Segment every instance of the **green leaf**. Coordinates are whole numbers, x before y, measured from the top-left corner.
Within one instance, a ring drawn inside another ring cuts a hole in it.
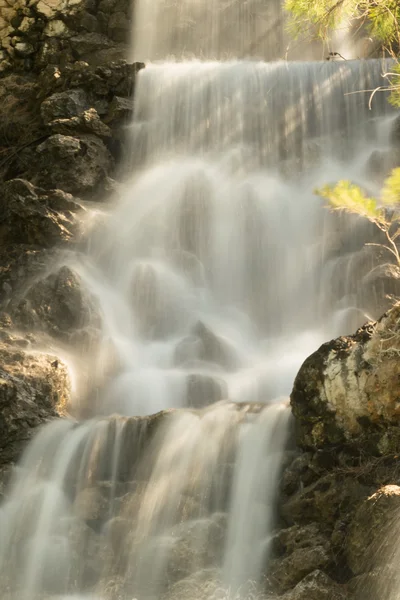
[[[315,191],[315,193],[328,201],[329,205],[332,210],[337,210],[361,216],[366,218],[370,221],[386,227],[387,223],[385,216],[385,211],[379,208],[375,199],[367,197],[359,187],[348,181],[343,180],[333,186],[327,185]]]
[[[388,206],[394,206],[400,203],[400,168],[394,168],[391,173],[384,183],[381,195],[381,201],[383,205]]]

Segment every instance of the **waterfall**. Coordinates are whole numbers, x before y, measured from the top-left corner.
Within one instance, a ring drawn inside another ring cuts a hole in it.
[[[368,267],[359,257],[367,234],[358,220],[342,220],[341,247],[337,247],[336,222],[313,193],[314,186],[343,178],[365,181],[373,191],[379,185],[368,173],[368,158],[374,150],[385,150],[389,142],[380,135],[382,121],[392,119],[384,94],[376,95],[370,111],[368,91],[378,86],[385,66],[381,60],[295,63],[241,60],[265,23],[272,25],[277,4],[271,1],[261,19],[259,11],[265,3],[254,1],[246,3],[140,2],[136,44],[153,59],[171,54],[196,55],[197,59],[149,64],[138,76],[134,118],[128,129],[131,150],[124,190],[90,240],[88,253],[76,255],[72,262],[88,289],[98,298],[103,324],[101,344],[93,348],[86,398],[76,398],[75,416],[92,415],[90,421],[68,421],[47,425],[27,449],[0,512],[0,593],[6,600],[41,600],[45,597],[80,600],[183,599],[246,597],[250,586],[261,597],[275,515],[278,480],[289,435],[290,416],[287,400],[295,374],[305,357],[329,338],[350,332],[364,321],[368,309],[353,289]],[[275,58],[276,38],[266,36],[263,58]],[[201,61],[203,43],[223,61]]]

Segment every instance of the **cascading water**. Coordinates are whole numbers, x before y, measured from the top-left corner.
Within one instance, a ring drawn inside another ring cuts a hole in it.
[[[89,375],[81,368],[81,387],[90,391],[74,410],[94,418],[81,423],[65,422],[48,425],[28,448],[0,512],[0,582],[2,598],[9,600],[42,600],[46,597],[113,599],[208,598],[226,594],[247,596],[250,584],[261,594],[274,518],[277,482],[289,429],[289,409],[281,397],[287,396],[302,360],[326,339],[352,330],[364,320],[364,307],[347,285],[327,287],[337,263],[345,265],[364,242],[357,222],[343,222],[343,249],[332,243],[333,224],[312,191],[314,185],[344,177],[365,178],[367,155],[381,144],[375,120],[389,110],[382,95],[368,109],[368,95],[357,92],[378,86],[384,65],[379,61],[331,63],[200,62],[194,61],[148,65],[140,74],[137,86],[135,115],[130,128],[133,177],[101,227],[91,236],[89,253],[73,258],[74,267],[99,303],[103,323],[102,342],[92,350]],[[220,30],[213,33],[213,43],[223,38]],[[170,42],[159,41],[162,54]],[[179,409],[147,417],[167,408]]]

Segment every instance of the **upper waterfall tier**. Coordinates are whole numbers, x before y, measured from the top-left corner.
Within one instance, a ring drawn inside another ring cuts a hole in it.
[[[384,115],[391,110],[385,93],[375,94],[371,107],[369,102],[372,90],[382,85],[382,75],[389,67],[385,60],[289,63],[283,62],[271,63],[247,61],[166,63],[147,67],[140,75],[133,132],[137,136],[133,144],[136,157],[139,142],[142,157],[146,156],[151,162],[157,157],[164,158],[166,154],[181,155],[210,153],[217,155],[230,151],[240,155],[240,163],[251,159],[253,168],[269,166],[295,156],[297,161],[303,161],[310,153],[328,156],[337,153],[341,158],[354,151],[355,144],[374,135],[368,124],[372,117]]]

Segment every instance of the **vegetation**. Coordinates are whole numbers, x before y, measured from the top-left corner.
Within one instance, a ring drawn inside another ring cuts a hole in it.
[[[315,36],[324,39],[328,38],[330,32],[339,27],[348,20],[352,20],[358,30],[364,27],[369,35],[380,43],[393,55],[400,46],[400,3],[396,0],[285,0],[285,8],[290,13],[289,24],[290,31],[295,37],[307,30],[313,29]]]
[[[369,35],[380,44],[382,48],[396,59],[400,49],[400,0],[285,0],[285,7],[289,14],[289,31],[296,37],[308,30],[316,37],[326,40],[331,32],[350,20],[355,26],[356,31],[364,28]],[[384,234],[384,244],[371,244],[385,249],[392,256],[392,260],[400,270],[400,255],[398,245],[398,239],[400,235],[400,168],[395,168],[385,182],[379,199],[371,198],[364,194],[361,188],[348,181],[340,181],[335,185],[327,185],[315,192],[326,200],[332,209],[362,216],[377,226]],[[391,68],[391,72],[384,74],[388,84],[376,90],[390,90],[389,102],[395,106],[400,107],[400,64],[398,63]],[[375,91],[369,99],[371,103]],[[330,55],[338,54],[334,52]]]
[[[373,223],[382,231],[385,237],[386,243],[379,244],[375,243],[371,245],[383,248],[392,255],[392,260],[400,269],[400,253],[396,242],[400,235],[400,168],[396,168],[385,181],[382,190],[380,199],[371,198],[364,194],[360,187],[348,181],[340,181],[334,186],[326,185],[315,192],[327,201],[331,209],[361,216]]]

